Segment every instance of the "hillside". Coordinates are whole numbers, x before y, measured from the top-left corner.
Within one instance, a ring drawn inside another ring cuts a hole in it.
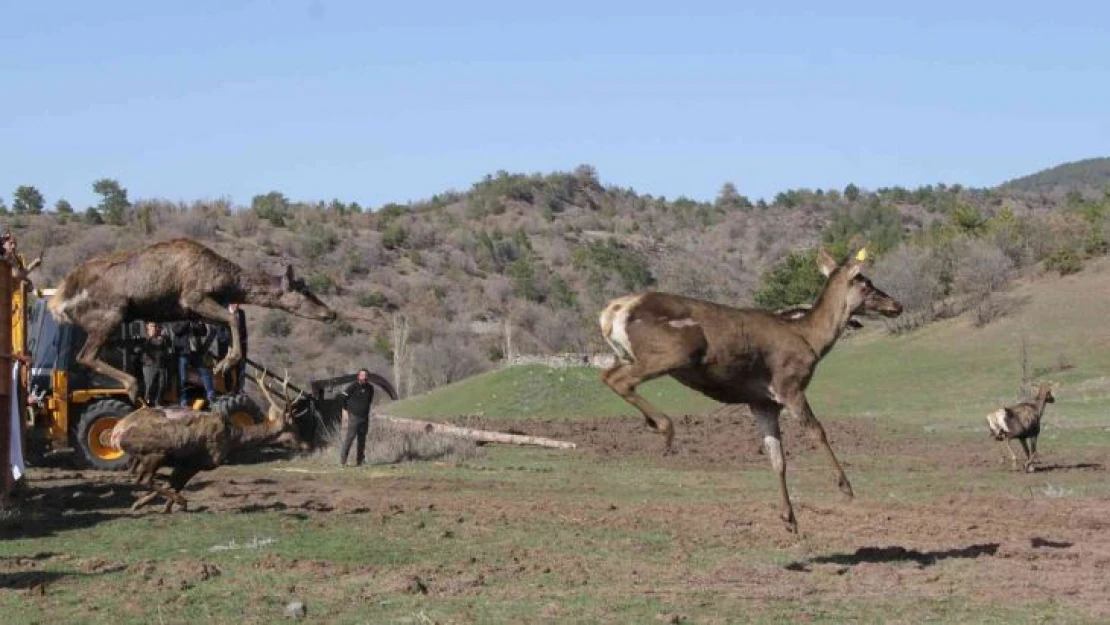
[[[1062,384],[1052,411],[1053,426],[1110,424],[1105,417],[1110,406],[1110,332],[1104,321],[1110,313],[1110,260],[1105,259],[1066,279],[1050,275],[1017,283],[1009,294],[1024,303],[1014,315],[983,328],[976,328],[971,314],[939,322],[914,334],[892,338],[875,325],[840,343],[819,367],[808,396],[818,414],[879,418],[894,424],[933,422],[941,430],[977,429],[990,408],[1021,398],[1022,344],[1024,338],[1027,375]],[[385,410],[394,416],[442,418],[478,414],[495,419],[538,417],[583,418],[621,415],[638,419],[638,413],[600,383],[597,369],[582,367],[560,369],[531,366],[514,367],[478,376],[390,405]],[[673,415],[706,413],[719,405],[664,378],[642,385],[643,395]]]
[[[1090,190],[1104,190],[1110,187],[1110,157],[1100,157],[1065,163],[1003,183],[999,188],[1004,190],[1045,193]]]
[[[941,313],[918,314],[946,296],[981,300],[1009,278],[1048,263],[1066,272],[1107,251],[1107,202],[1093,192],[1059,196],[1009,189],[971,189],[956,185],[874,189],[796,189],[783,191],[770,201],[752,201],[727,182],[713,202],[656,197],[602,182],[597,171],[585,164],[572,171],[533,175],[496,172],[464,191],[450,190],[411,205],[388,204],[371,211],[340,201],[300,202],[275,191],[254,197],[249,207],[221,201],[173,202],[156,198],[129,199],[116,181],[97,181],[105,199],[100,206],[75,211],[59,198],[53,211],[40,212],[44,195],[21,188],[6,219],[28,256],[45,250],[45,261],[34,277],[38,285],[55,285],[73,265],[103,252],[178,236],[196,238],[249,269],[278,273],[287,262],[346,317],[340,324],[327,326],[273,311],[247,309],[252,355],[275,367],[289,367],[298,379],[325,377],[365,366],[393,376],[393,323],[399,314],[409,323],[408,342],[401,354],[399,386],[405,394],[431,389],[497,367],[507,354],[588,353],[604,349],[596,329],[596,312],[610,296],[651,288],[741,305],[753,304],[770,270],[786,265],[801,273],[774,277],[806,283],[782,289],[783,297],[806,300],[817,273],[805,256],[820,242],[842,247],[857,234],[870,239],[877,263],[871,275],[911,306],[913,326],[928,322]]]

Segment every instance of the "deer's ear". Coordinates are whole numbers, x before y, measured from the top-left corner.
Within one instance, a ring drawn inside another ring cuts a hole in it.
[[[823,245],[818,249],[817,258],[817,263],[819,271],[827,278],[837,267],[837,264],[835,260]]]

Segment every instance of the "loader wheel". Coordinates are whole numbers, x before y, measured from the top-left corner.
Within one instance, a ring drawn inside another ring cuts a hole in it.
[[[241,428],[262,423],[267,419],[258,405],[247,394],[240,393],[233,395],[227,396],[216,401],[211,410],[225,412],[236,427]]]
[[[88,407],[82,414],[77,429],[77,446],[81,453],[84,463],[94,469],[107,470],[122,470],[126,468],[129,459],[126,453],[108,446],[108,440],[113,427],[128,414],[134,411],[133,407],[126,403],[116,400],[100,400]]]

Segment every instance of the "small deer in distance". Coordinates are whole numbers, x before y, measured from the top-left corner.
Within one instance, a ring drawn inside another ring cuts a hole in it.
[[[616,354],[618,362],[601,374],[603,382],[642,413],[648,426],[664,436],[664,454],[673,450],[674,426],[670,418],[635,392],[638,385],[667,374],[688,387],[724,404],[748,404],[759,423],[766,451],[779,480],[781,516],[789,532],[797,534],[797,523],[787,489],[779,420],[781,409],[786,406],[803,425],[810,436],[823,448],[837,476],[839,488],[846,496],[853,497],[852,487],[829,444],[824,430],[809,405],[804,393],[820,360],[831,350],[854,314],[896,317],[902,313],[901,303],[877,288],[861,273],[866,259],[866,245],[841,267],[823,246],[817,253],[817,266],[827,280],[811,310],[793,319],[764,310],[732,307],[697,299],[659,292],[636,293],[610,300],[599,320],[603,336]]]
[[[99,352],[124,322],[134,320],[167,322],[196,318],[229,327],[232,341],[228,353],[212,370],[217,376],[240,362],[242,353],[238,327],[227,307],[231,302],[282,310],[301,317],[327,322],[334,322],[338,315],[308,289],[304,281],[295,277],[290,264],[281,276],[251,273],[196,241],[182,238],[156,243],[140,249],[112,252],[89,260],[70,271],[49,301],[48,308],[58,322],[79,325],[88,336],[76,357],[76,361],[100,374],[116,379],[124,386],[133,403],[138,403],[139,389],[136,378],[99,359]]]
[[[1037,395],[1031,400],[1000,408],[987,416],[988,427],[993,438],[1006,446],[1010,453],[1012,470],[1016,470],[1018,461],[1017,456],[1012,446],[1011,439],[1017,439],[1021,445],[1026,457],[1024,468],[1026,472],[1033,472],[1037,451],[1037,439],[1041,430],[1041,421],[1046,405],[1055,401],[1051,383],[1043,382],[1038,385]]]

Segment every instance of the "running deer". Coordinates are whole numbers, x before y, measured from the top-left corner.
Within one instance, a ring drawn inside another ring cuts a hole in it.
[[[1026,472],[1033,472],[1037,451],[1037,439],[1041,430],[1041,421],[1047,403],[1054,403],[1055,399],[1051,383],[1040,383],[1035,397],[1031,400],[1000,408],[987,416],[988,427],[993,438],[1006,446],[1010,453],[1012,470],[1016,470],[1018,461],[1016,454],[1010,440],[1017,438],[1022,447],[1026,457],[1024,468]]]
[[[129,414],[117,423],[111,432],[109,446],[131,455],[131,470],[136,476],[136,484],[146,487],[150,492],[135,501],[131,509],[138,510],[160,495],[167,499],[163,512],[169,513],[175,504],[187,511],[187,501],[181,493],[187,483],[199,472],[213,470],[224,464],[232,454],[240,450],[278,443],[287,446],[304,448],[297,432],[293,414],[302,394],[290,399],[288,395],[289,376],[287,371],[281,390],[282,405],[275,401],[268,388],[267,373],[263,372],[257,384],[269,406],[266,421],[241,428],[236,426],[227,414],[219,411],[198,411],[190,409],[160,409],[144,406]],[[168,489],[154,485],[154,477],[162,466],[172,467]]]
[[[228,353],[212,371],[217,376],[241,362],[242,354],[238,326],[228,308],[231,302],[283,310],[297,316],[331,323],[338,315],[308,289],[304,281],[295,277],[290,265],[281,276],[251,273],[194,240],[182,238],[156,243],[140,249],[112,252],[89,260],[69,271],[47,305],[57,322],[79,325],[88,335],[76,357],[76,361],[98,373],[119,380],[134,404],[138,402],[138,382],[133,376],[108,364],[98,357],[99,352],[117,331],[122,322],[136,319],[165,322],[194,318],[229,326],[232,342]]]
[[[611,300],[600,315],[601,331],[619,360],[601,374],[603,382],[642,413],[648,426],[664,436],[664,454],[673,452],[674,427],[672,421],[635,391],[639,384],[666,375],[719,402],[750,405],[762,431],[764,448],[779,479],[782,518],[789,532],[797,534],[797,524],[786,486],[785,467],[778,416],[786,406],[824,450],[837,476],[840,491],[852,498],[852,487],[828,442],[825,431],[808,404],[805,391],[820,360],[831,350],[854,314],[895,317],[902,313],[902,304],[877,288],[861,273],[867,257],[866,246],[841,267],[823,246],[817,253],[817,266],[827,280],[811,311],[792,320],[765,310],[731,307],[707,301],[658,292],[635,293]]]

